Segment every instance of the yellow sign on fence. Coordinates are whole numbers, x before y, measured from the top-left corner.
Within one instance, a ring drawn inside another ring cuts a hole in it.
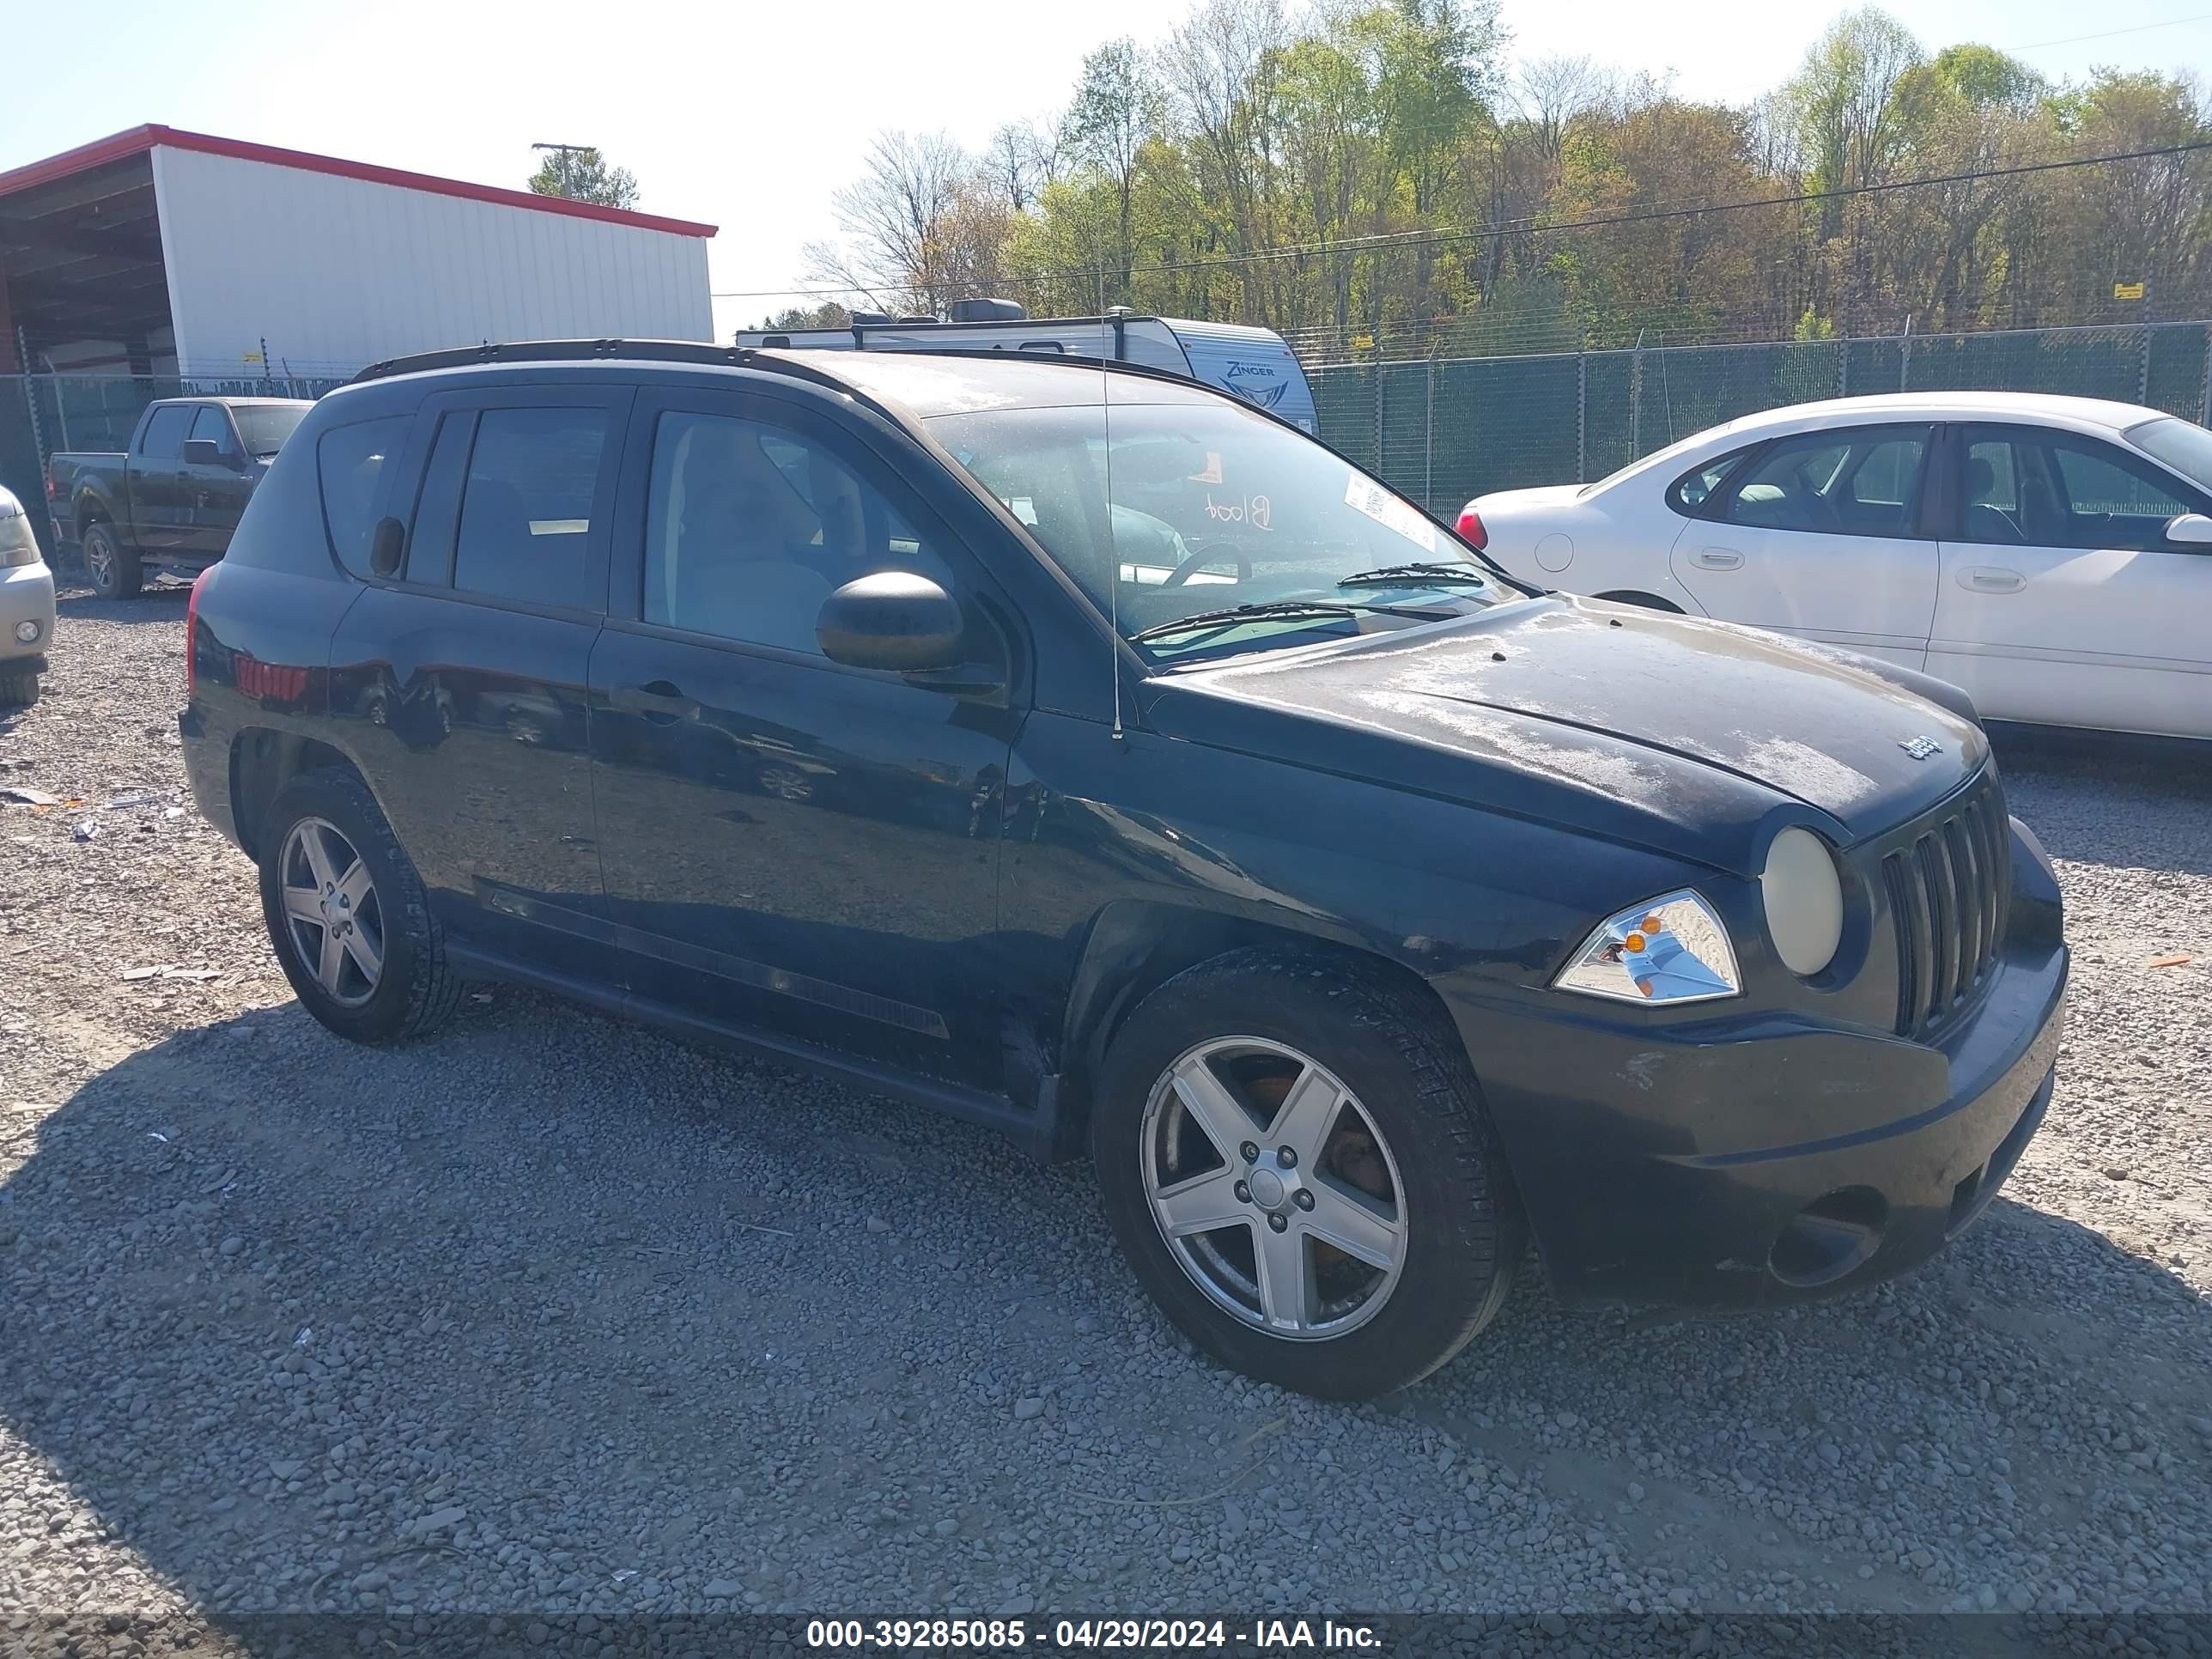
[[[2144,298],[2146,289],[2143,282],[2116,283],[2113,287],[2113,298],[2119,300],[2140,301]]]

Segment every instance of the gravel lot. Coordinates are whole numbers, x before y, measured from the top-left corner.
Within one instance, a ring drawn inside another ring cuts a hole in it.
[[[826,1084],[693,1049],[530,994],[478,991],[438,1041],[391,1054],[349,1048],[295,1007],[264,939],[250,869],[183,795],[173,720],[182,682],[182,589],[122,605],[68,596],[46,701],[0,723],[0,781],[85,801],[83,809],[0,805],[0,1641],[12,1617],[91,1611],[155,1619],[293,1609],[501,1612],[528,1637],[538,1617],[589,1611],[1680,1610],[1685,1622],[1747,1611],[1999,1609],[2125,1614],[2212,1610],[2212,768],[2012,759],[2011,799],[2059,862],[2078,960],[2069,1041],[2048,1125],[1982,1224],[1919,1274],[1833,1305],[1733,1321],[1558,1310],[1530,1273],[1496,1327],[1440,1376],[1378,1408],[1331,1407],[1244,1382],[1194,1358],[1140,1296],[1113,1249],[1083,1166],[1042,1172],[986,1134]]]

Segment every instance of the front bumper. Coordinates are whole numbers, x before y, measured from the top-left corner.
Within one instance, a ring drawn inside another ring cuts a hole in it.
[[[54,586],[51,570],[43,562],[28,565],[0,568],[0,663],[18,668],[21,659],[39,659],[40,669],[52,641],[56,617]],[[17,638],[18,626],[27,623],[33,624],[38,631],[28,641]]]
[[[1982,1002],[1934,1042],[1922,1042],[1856,1025],[1822,1025],[1793,1016],[1748,1012],[1670,1026],[1634,1026],[1568,1002],[1530,1031],[1524,1008],[1513,1041],[1501,1048],[1488,1020],[1456,1008],[1548,1274],[1563,1301],[1648,1300],[1723,1309],[1785,1303],[1833,1294],[1919,1265],[1969,1224],[1990,1202],[2041,1121],[2053,1087],[2069,962],[2058,928],[2058,894],[2047,858],[2016,820],[2010,825],[2014,902],[2001,957]]]

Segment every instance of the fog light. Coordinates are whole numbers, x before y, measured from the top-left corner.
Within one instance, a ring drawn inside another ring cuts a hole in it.
[[[1784,1227],[1771,1247],[1768,1267],[1776,1278],[1790,1286],[1809,1289],[1836,1281],[1863,1265],[1880,1247],[1889,1207],[1880,1194],[1863,1187],[1836,1190],[1806,1206]]]
[[[1826,969],[1834,959],[1841,942],[1844,921],[1844,896],[1837,864],[1826,842],[1805,829],[1792,827],[1783,830],[1771,842],[1760,878],[1761,892],[1771,937],[1784,965],[1799,976],[1812,977]]]
[[[40,635],[40,625],[37,621],[27,619],[17,623],[15,629],[15,636],[19,642],[27,644],[35,641]]]

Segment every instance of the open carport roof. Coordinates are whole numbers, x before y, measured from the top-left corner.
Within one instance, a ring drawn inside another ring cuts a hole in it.
[[[149,124],[0,173],[0,305],[34,348],[88,339],[139,341],[171,320],[150,155],[156,148],[169,147],[501,205],[683,235],[712,237],[717,227],[184,131]],[[0,358],[13,357],[14,340],[0,342]]]

